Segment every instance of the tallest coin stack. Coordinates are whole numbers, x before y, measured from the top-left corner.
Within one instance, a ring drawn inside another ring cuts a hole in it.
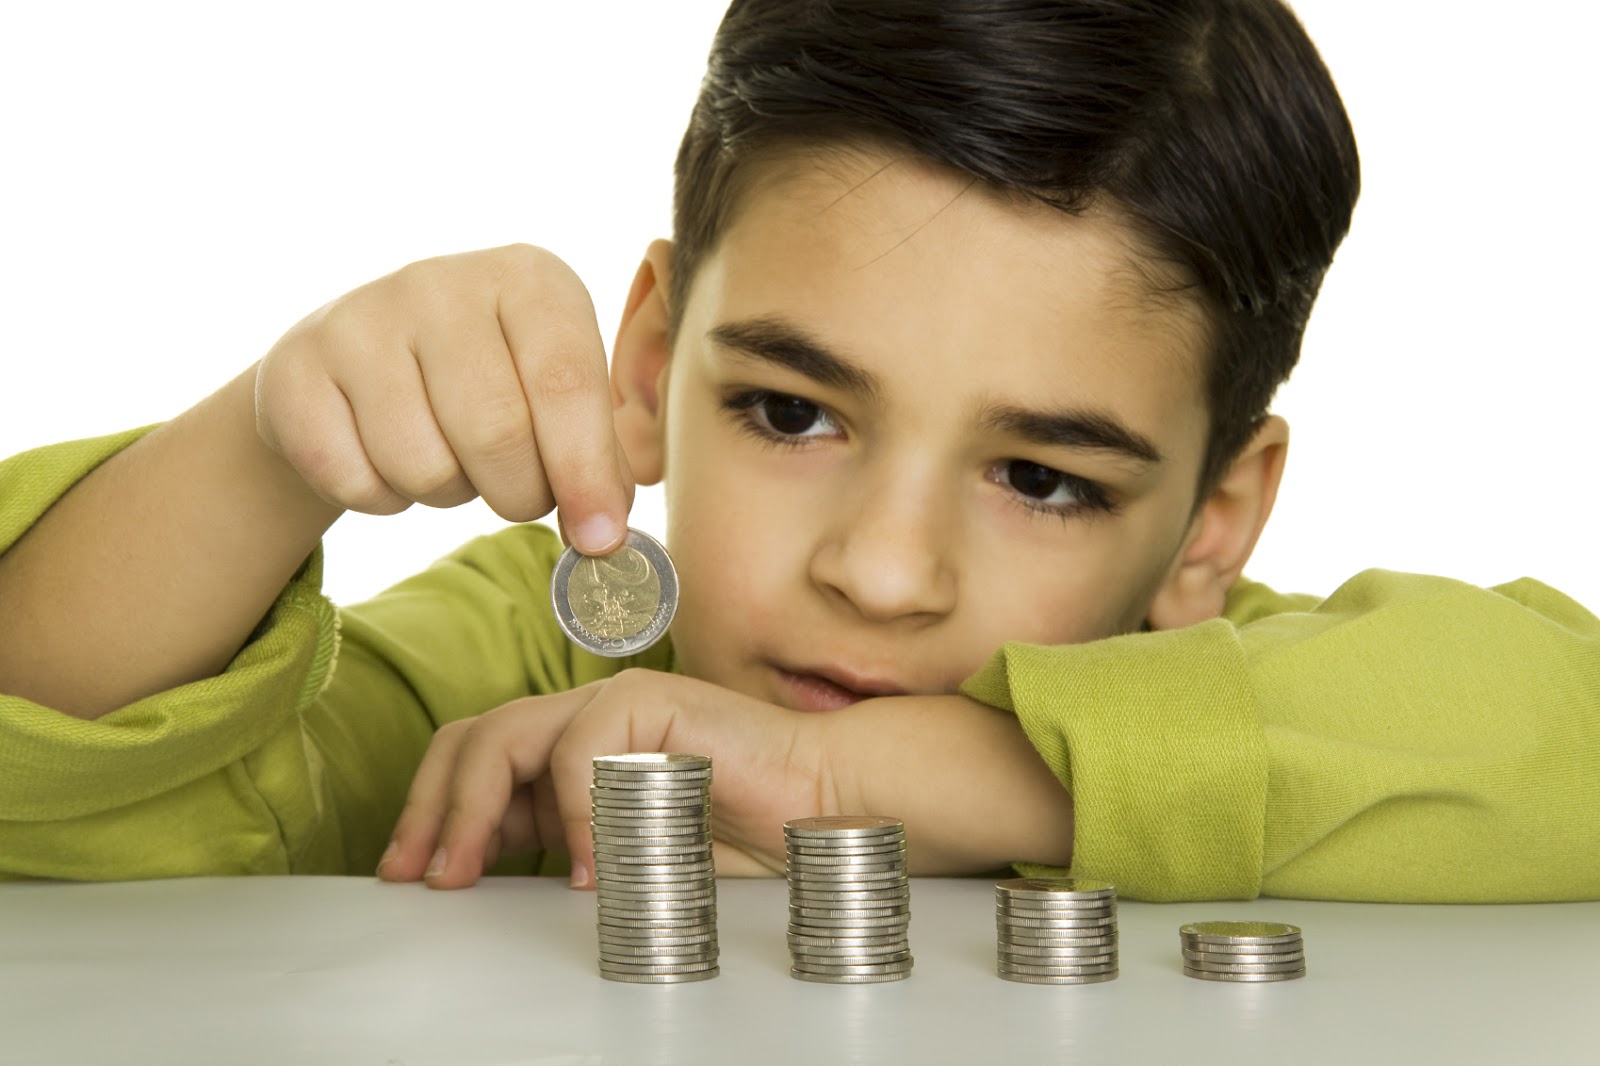
[[[710,825],[711,760],[706,756],[674,753],[639,753],[596,757],[591,788],[600,972],[606,979],[634,983],[679,983],[709,979],[719,974],[716,923],[716,891]]]

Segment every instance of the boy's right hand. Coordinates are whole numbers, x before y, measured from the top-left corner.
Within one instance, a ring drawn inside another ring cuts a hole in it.
[[[614,430],[605,354],[589,293],[569,266],[550,253],[525,244],[422,260],[324,305],[288,331],[257,366],[256,425],[263,440],[296,470],[316,495],[344,509],[390,515],[418,502],[437,507],[453,507],[481,495],[494,511],[511,522],[532,521],[559,505],[563,532],[581,551],[602,554],[622,541],[633,493],[632,475]]]

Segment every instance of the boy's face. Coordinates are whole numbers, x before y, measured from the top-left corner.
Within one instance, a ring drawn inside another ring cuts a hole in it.
[[[1191,534],[1195,488],[1208,430],[1201,380],[1202,329],[1197,311],[1176,301],[1150,299],[1132,267],[1132,243],[1114,221],[1008,201],[928,163],[867,153],[839,154],[824,163],[787,161],[767,167],[694,281],[667,372],[662,422],[669,540],[683,590],[672,638],[686,673],[782,705],[820,711],[888,692],[950,693],[1004,642],[1078,643],[1139,629]]]

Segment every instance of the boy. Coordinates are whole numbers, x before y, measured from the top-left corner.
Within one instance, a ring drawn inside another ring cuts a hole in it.
[[[609,376],[582,285],[549,253],[515,247],[415,264],[316,311],[235,382],[161,429],[21,456],[0,471],[10,499],[0,564],[0,728],[6,732],[0,859],[12,876],[119,877],[208,872],[356,872],[452,888],[471,883],[501,852],[571,851],[574,884],[587,884],[587,760],[602,751],[699,750],[715,757],[720,871],[781,869],[781,821],[804,814],[870,810],[904,816],[918,873],[1071,865],[1140,899],[1283,895],[1400,899],[1573,899],[1596,894],[1597,629],[1580,606],[1531,581],[1489,592],[1434,579],[1371,572],[1320,605],[1239,581],[1281,476],[1287,428],[1267,411],[1356,198],[1356,150],[1335,91],[1295,20],[1276,3],[832,4],[769,1],[729,10],[679,160],[674,244],[652,244],[628,298]],[[619,542],[632,483],[665,479],[683,599],[670,644],[614,666],[569,648],[550,621],[545,590],[558,543],[531,526],[502,532],[342,617],[317,595],[316,540],[344,508],[379,513],[482,496],[505,518],[527,522],[556,505],[577,547],[598,554]]]

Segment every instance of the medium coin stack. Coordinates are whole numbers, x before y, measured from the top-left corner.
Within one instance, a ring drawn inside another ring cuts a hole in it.
[[[797,818],[785,824],[790,914],[788,933],[792,977],[811,982],[843,984],[881,983],[905,979],[913,968],[908,939],[910,908],[903,823],[895,818],[863,816]]]
[[[709,979],[719,974],[716,923],[716,890],[710,826],[711,761],[707,756],[672,753],[634,753],[595,758],[591,790],[600,972],[605,979],[635,983],[679,983]]]
[[[1028,877],[1000,881],[996,885],[997,973],[1006,980],[1038,984],[1084,984],[1108,981],[1118,977],[1118,961],[1115,887],[1109,883],[1074,877]]]
[[[1289,924],[1265,922],[1213,921],[1186,924],[1179,928],[1185,974],[1198,979],[1227,982],[1274,982],[1295,979],[1307,974],[1301,928]]]

